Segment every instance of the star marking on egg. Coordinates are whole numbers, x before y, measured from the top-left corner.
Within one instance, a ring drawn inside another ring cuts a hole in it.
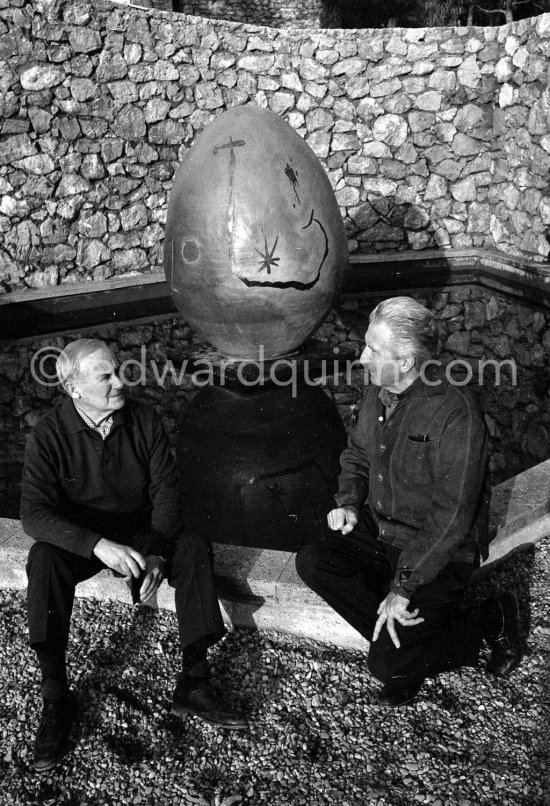
[[[278,235],[271,249],[268,248],[267,237],[265,237],[265,252],[255,249],[262,259],[262,262],[258,271],[259,272],[266,270],[268,275],[271,274],[271,266],[278,266],[281,257],[274,257],[274,255],[278,241]]]

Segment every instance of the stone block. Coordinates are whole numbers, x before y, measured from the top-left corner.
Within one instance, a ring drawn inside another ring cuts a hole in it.
[[[454,199],[461,202],[472,201],[476,200],[477,196],[477,190],[473,177],[467,177],[466,179],[457,181],[450,186],[451,193]]]
[[[28,539],[24,534],[21,523],[20,521],[6,518],[0,518],[0,546],[7,543],[8,541],[17,545],[18,538],[26,542]]]
[[[37,65],[29,68],[23,71],[20,76],[21,87],[26,90],[34,92],[50,88],[59,84],[65,79],[66,75],[65,69],[61,66],[49,64]]]
[[[432,112],[437,111],[441,108],[443,95],[442,92],[434,90],[428,90],[417,97],[415,105],[417,109],[424,111],[430,111]]]
[[[496,486],[493,490],[490,517],[490,532],[492,536],[488,559],[479,571],[485,572],[495,565],[518,551],[522,550],[550,534],[550,459]]]
[[[88,27],[73,29],[69,34],[69,41],[75,53],[89,53],[101,50],[102,44],[100,33],[96,30],[92,30]]]
[[[10,164],[15,161],[36,154],[36,148],[28,134],[20,134],[8,137],[0,142],[0,165]]]
[[[377,84],[370,81],[370,97],[384,99],[397,93],[402,89],[402,82],[397,78],[392,78],[386,81],[383,81]]]
[[[370,93],[370,83],[368,78],[364,77],[353,77],[346,83],[346,93],[347,97],[353,99],[362,98]]]
[[[464,86],[470,88],[475,89],[478,85],[481,79],[481,73],[475,54],[466,58],[459,67],[457,71],[457,75],[459,83]]]
[[[216,578],[225,621],[237,626],[280,631],[348,647],[367,650],[368,643],[301,581],[296,572],[294,553],[216,544],[214,548]],[[497,486],[493,492],[490,520],[490,530],[493,537],[488,559],[476,575],[477,579],[506,558],[550,534],[550,459]],[[26,588],[25,560],[33,541],[25,535],[19,521],[0,518],[0,588]],[[77,586],[77,596],[131,602],[128,584],[107,570]],[[174,611],[174,590],[164,581],[151,605]]]
[[[406,121],[397,115],[389,114],[380,116],[376,119],[373,125],[373,135],[374,139],[385,143],[391,147],[399,146],[403,144],[406,138],[408,129]]]
[[[216,577],[219,582],[221,593],[236,596],[253,596],[263,599],[277,599],[277,582],[290,556],[289,552],[282,552],[246,547],[240,547],[236,552],[234,547],[216,544],[214,550]]]
[[[146,126],[144,113],[139,108],[128,105],[122,109],[116,118],[113,125],[114,130],[123,140],[138,141],[143,138],[146,132]]]
[[[435,115],[431,112],[421,111],[411,111],[408,117],[409,125],[412,132],[422,132],[430,129],[436,121]]]
[[[456,84],[456,76],[454,72],[438,69],[430,75],[428,82],[428,88],[443,91],[449,91],[454,89]]]
[[[273,55],[265,54],[260,55],[250,55],[242,56],[237,63],[237,68],[257,74],[261,74],[268,73],[273,66],[275,60]]]
[[[384,112],[390,114],[404,115],[406,113],[413,107],[413,102],[411,98],[403,94],[399,93],[384,99],[383,102]]]

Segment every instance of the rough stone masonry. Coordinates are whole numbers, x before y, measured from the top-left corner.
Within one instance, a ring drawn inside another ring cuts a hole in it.
[[[64,0],[0,0],[0,291],[33,288],[137,272],[160,272],[167,197],[178,160],[213,116],[234,105],[251,103],[270,108],[285,118],[309,144],[327,170],[345,221],[351,250],[368,253],[404,249],[490,247],[544,261],[549,253],[550,90],[549,85],[550,18],[548,14],[496,28],[347,30],[277,29],[129,7],[103,0],[92,3]]]

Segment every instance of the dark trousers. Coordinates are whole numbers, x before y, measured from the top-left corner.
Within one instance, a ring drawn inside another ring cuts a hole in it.
[[[67,646],[76,585],[100,572],[105,567],[94,555],[90,560],[42,541],[35,543],[30,550],[27,565],[28,586],[27,591],[27,606],[30,644],[35,647],[39,646],[51,652],[64,652]],[[175,589],[175,601],[181,648],[185,650],[198,645],[204,650],[222,637],[225,631],[213,579],[211,549],[201,537],[191,532],[184,532],[176,539],[176,547],[170,566],[169,582]],[[146,539],[142,534],[116,540],[134,547],[144,555],[150,554]]]
[[[359,524],[347,535],[327,530],[318,541],[307,544],[297,553],[296,568],[303,581],[331,606],[362,635],[371,642],[368,659],[369,671],[384,684],[414,683],[443,671],[476,664],[481,642],[480,628],[474,615],[459,609],[457,603],[473,572],[475,565],[466,563],[451,563],[431,582],[417,589],[409,605],[410,610],[417,608],[424,621],[416,626],[405,627],[395,622],[400,648],[395,648],[385,625],[375,643],[371,641],[379,605],[388,593],[401,551],[380,541],[376,538],[376,525],[364,510]]]

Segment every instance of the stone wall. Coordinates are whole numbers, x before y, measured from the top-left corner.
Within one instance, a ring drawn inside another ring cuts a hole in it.
[[[337,28],[341,22],[341,15],[336,0],[178,0],[178,10],[183,13],[207,18],[249,23],[280,28],[292,26],[318,28]]]
[[[251,103],[277,111],[305,138],[327,170],[347,226],[351,250],[369,252],[437,247],[490,247],[544,261],[549,253],[550,90],[548,86],[550,14],[498,28],[346,30],[275,29],[127,7],[104,0],[0,0],[0,291],[35,288],[129,273],[161,271],[163,232],[168,195],[178,160],[213,116],[234,105]]]
[[[414,295],[436,313],[441,325],[444,363],[454,362],[454,377],[461,382],[468,381],[468,366],[472,367],[471,385],[479,394],[491,436],[491,471],[494,484],[548,458],[550,451],[550,316],[475,286],[462,286]],[[195,377],[180,373],[178,364],[174,362],[174,372],[166,371],[167,356],[172,348],[185,354],[194,346],[193,332],[178,318],[167,317],[163,320],[136,325],[109,325],[84,334],[77,332],[57,338],[50,337],[19,345],[0,348],[0,516],[18,517],[21,472],[26,438],[31,428],[61,395],[54,386],[43,385],[34,379],[40,372],[31,372],[33,355],[45,348],[61,348],[74,337],[96,335],[108,341],[121,363],[129,359],[141,362],[143,348],[146,371],[143,375],[136,364],[126,369],[125,376],[137,384],[129,387],[129,392],[156,407],[163,418],[167,432],[174,442],[178,413],[208,380],[207,370]],[[359,354],[370,311],[378,301],[369,294],[347,298],[339,311],[335,311],[319,329],[316,336],[333,348],[354,347]],[[364,387],[361,369],[354,370],[347,381],[344,362],[338,365],[342,375],[330,377],[334,361],[328,361],[326,390],[337,406],[347,428],[350,424],[351,406],[359,404]],[[478,361],[502,361],[500,379],[490,366],[480,373]]]

